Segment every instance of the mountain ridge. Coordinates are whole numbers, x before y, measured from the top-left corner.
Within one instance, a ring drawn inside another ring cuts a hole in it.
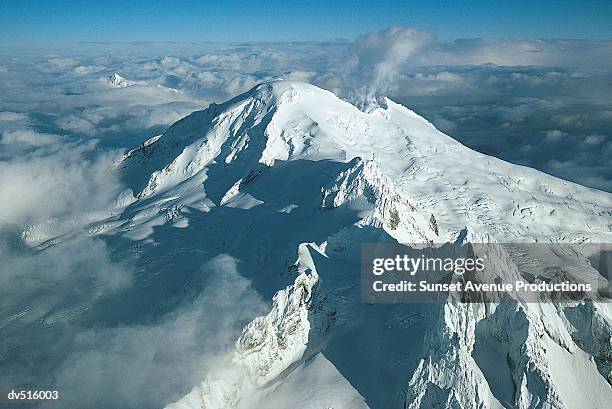
[[[594,213],[594,223],[590,223],[590,231],[597,229],[605,236],[611,229],[596,220],[612,214],[612,195],[555,178],[533,169],[511,164],[473,151],[435,129],[430,123],[406,108],[386,99],[387,108],[378,108],[367,114],[330,93],[307,84],[290,81],[274,81],[261,84],[228,102],[194,113],[172,125],[163,136],[128,154],[122,166],[128,166],[140,155],[160,158],[159,163],[151,166],[151,157],[145,161],[151,174],[146,184],[133,187],[141,198],[163,190],[165,185],[173,186],[193,177],[212,161],[222,161],[229,166],[240,155],[251,155],[244,177],[260,165],[271,166],[275,160],[291,160],[298,157],[313,160],[326,159],[346,162],[358,156],[378,163],[400,188],[415,180],[421,184],[445,174],[449,199],[462,202],[463,207],[476,212],[483,208],[490,212],[499,207],[500,213],[512,212],[513,218],[534,220],[538,217],[552,220],[557,229],[573,218],[560,215],[554,204],[573,204],[568,208]],[[510,194],[524,192],[528,194],[532,188],[539,202],[549,202],[547,207],[531,204],[529,198],[522,203],[513,200]],[[462,185],[478,184],[473,190],[480,190],[482,197],[464,197]],[[325,101],[333,108],[328,116],[311,107],[318,100]],[[512,239],[534,236],[524,229]],[[462,178],[460,173],[475,168],[470,178]],[[494,200],[486,185],[497,186]],[[423,202],[432,198],[430,192],[424,192]],[[403,129],[411,129],[411,135],[405,135]],[[578,192],[581,201],[572,199]],[[465,227],[457,224],[455,231]],[[352,137],[351,131],[361,138]],[[341,135],[329,136],[333,132]],[[500,198],[506,199],[499,205]]]

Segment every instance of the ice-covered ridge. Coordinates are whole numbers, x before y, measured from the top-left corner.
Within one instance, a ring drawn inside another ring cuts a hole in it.
[[[307,347],[311,330],[311,321],[321,320],[317,316],[321,310],[314,307],[319,302],[314,293],[320,279],[310,256],[310,251],[319,251],[315,245],[305,243],[300,246],[298,260],[294,267],[298,274],[293,283],[275,294],[270,311],[267,315],[258,317],[245,326],[235,345],[235,349],[226,359],[226,367],[216,372],[212,373],[181,400],[167,407],[171,409],[194,407],[211,409],[237,407],[243,398],[251,400],[256,391],[272,381],[292,364],[298,361],[303,357]]]

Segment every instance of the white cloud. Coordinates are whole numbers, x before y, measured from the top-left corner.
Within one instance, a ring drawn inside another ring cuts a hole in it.
[[[0,122],[23,122],[27,121],[28,117],[27,114],[22,113],[10,112],[4,111],[6,112],[0,112]]]
[[[610,50],[611,40],[551,40],[529,39],[485,39],[463,39],[448,43],[437,44],[414,61],[416,65],[470,65],[493,64],[503,66],[544,66],[571,67],[584,69],[588,68],[609,66],[612,61],[612,56]]]
[[[590,145],[598,145],[605,141],[606,137],[604,135],[598,134],[591,134],[586,136],[584,140],[585,144]]]
[[[47,61],[49,65],[59,69],[64,70],[71,68],[79,64],[79,60],[74,58],[65,58],[57,57],[55,58],[49,58]]]
[[[46,146],[58,142],[59,137],[57,135],[40,133],[27,129],[8,131],[2,133],[0,139],[0,144],[4,145],[13,144],[25,144],[30,146],[39,147]]]
[[[352,58],[349,63],[349,70],[357,71],[358,81],[366,79],[368,83],[365,91],[367,98],[383,93],[388,93],[403,65],[407,64],[410,58],[425,48],[435,43],[435,37],[433,33],[412,28],[392,27],[387,30],[365,34],[357,38],[351,48]],[[365,92],[361,90],[356,92]]]
[[[108,208],[113,203],[121,188],[118,177],[112,170],[112,164],[117,154],[108,153],[92,158],[96,145],[95,141],[85,143],[33,144],[40,149],[0,162],[0,224],[14,224],[18,225],[44,223],[53,218],[59,223],[67,223],[72,227],[86,221],[89,214]],[[41,136],[21,131],[22,136],[37,138]],[[47,138],[54,137],[47,134]]]
[[[204,276],[209,283],[196,299],[149,325],[135,325],[96,330],[83,329],[76,339],[75,344],[58,371],[55,385],[64,391],[64,403],[70,406],[131,407],[156,407],[174,401],[186,393],[205,376],[206,371],[226,353],[240,334],[241,324],[266,311],[266,305],[251,287],[250,281],[241,276],[235,259],[227,255],[220,255],[203,266],[196,276]]]
[[[550,141],[556,141],[561,139],[568,135],[567,134],[557,129],[552,130],[546,131],[546,139]]]
[[[86,75],[102,71],[106,68],[105,67],[97,66],[78,66],[74,68],[73,67],[72,72],[77,75]]]

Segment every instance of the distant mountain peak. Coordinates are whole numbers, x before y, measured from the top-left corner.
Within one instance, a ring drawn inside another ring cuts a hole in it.
[[[105,78],[108,84],[118,88],[123,88],[135,84],[135,82],[127,80],[118,74],[117,73],[113,73],[113,74]]]

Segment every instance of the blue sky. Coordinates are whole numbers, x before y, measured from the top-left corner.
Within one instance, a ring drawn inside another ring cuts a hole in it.
[[[88,41],[279,41],[324,40],[338,38],[353,38],[362,33],[379,30],[389,26],[413,26],[435,32],[442,41],[474,37],[541,38],[612,38],[612,2],[604,0],[600,1],[389,1],[280,1],[276,0],[256,2],[228,1],[219,2],[197,1],[121,1],[109,0],[101,2],[67,1],[0,0],[0,45],[34,45]]]

